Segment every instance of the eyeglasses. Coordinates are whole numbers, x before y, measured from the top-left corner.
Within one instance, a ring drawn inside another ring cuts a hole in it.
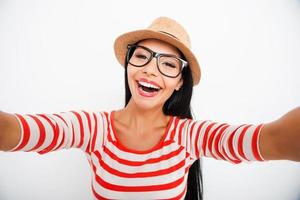
[[[127,48],[128,49],[126,57],[127,62],[136,67],[142,67],[148,64],[153,58],[157,58],[157,67],[160,73],[164,75],[165,76],[172,78],[176,78],[181,73],[182,69],[188,65],[188,62],[184,60],[173,55],[160,53],[155,52],[150,49],[146,47],[133,44],[129,44]]]

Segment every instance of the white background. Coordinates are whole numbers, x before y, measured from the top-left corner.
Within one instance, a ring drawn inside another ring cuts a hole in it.
[[[194,88],[192,106],[196,119],[207,119],[231,123],[254,123],[269,122],[278,118],[290,110],[300,105],[300,0],[261,0],[243,1],[237,0],[187,1],[137,1],[80,1],[76,0],[36,1],[2,1],[0,3],[0,109],[7,112],[18,113],[48,113],[81,109],[110,111],[124,106],[124,89],[123,68],[117,63],[113,51],[113,42],[118,35],[128,31],[145,28],[157,16],[168,16],[177,20],[187,29],[191,36],[193,49],[199,60],[202,70],[202,78],[200,84]],[[91,200],[92,196],[90,184],[91,178],[89,166],[84,154],[79,149],[71,149],[47,154],[42,156],[35,153],[0,153],[0,200],[7,200],[67,200]],[[285,161],[277,161],[246,163],[235,165],[221,161],[205,158],[203,167],[205,200],[254,200],[300,200],[300,163]]]

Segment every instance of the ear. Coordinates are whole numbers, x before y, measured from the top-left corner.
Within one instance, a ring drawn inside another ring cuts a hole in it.
[[[181,78],[175,89],[177,91],[180,89],[183,84],[183,79]]]

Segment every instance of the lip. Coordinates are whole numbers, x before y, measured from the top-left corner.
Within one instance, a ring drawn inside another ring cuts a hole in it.
[[[144,78],[141,78],[137,81],[136,82],[136,86],[137,92],[140,96],[150,98],[148,97],[153,97],[157,95],[160,92],[161,88],[156,82],[152,81],[149,80]],[[141,81],[152,84],[160,88],[160,90],[156,92],[152,92],[150,93],[145,91],[140,88],[142,87],[139,87],[139,83],[138,82]]]
[[[162,87],[157,83],[153,81],[149,80],[145,78],[141,78],[137,80],[140,81],[144,82],[149,83],[156,86],[157,88],[158,86],[161,90]]]

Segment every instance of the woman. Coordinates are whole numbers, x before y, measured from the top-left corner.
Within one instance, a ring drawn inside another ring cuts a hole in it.
[[[59,149],[80,148],[85,152],[93,172],[92,187],[95,199],[202,199],[202,183],[199,159],[203,156],[207,156],[235,163],[246,161],[260,161],[276,159],[285,159],[300,161],[300,108],[294,109],[278,120],[265,124],[253,125],[249,124],[237,125],[231,125],[209,121],[197,121],[192,119],[190,107],[193,86],[198,84],[200,79],[200,68],[196,58],[190,48],[190,41],[185,29],[175,21],[165,17],[159,17],[147,29],[130,32],[122,35],[116,39],[114,47],[117,59],[125,68],[126,105],[124,109],[108,112],[73,111],[54,114],[43,114],[27,115],[0,113],[0,149],[4,151],[33,151],[43,154]]]

